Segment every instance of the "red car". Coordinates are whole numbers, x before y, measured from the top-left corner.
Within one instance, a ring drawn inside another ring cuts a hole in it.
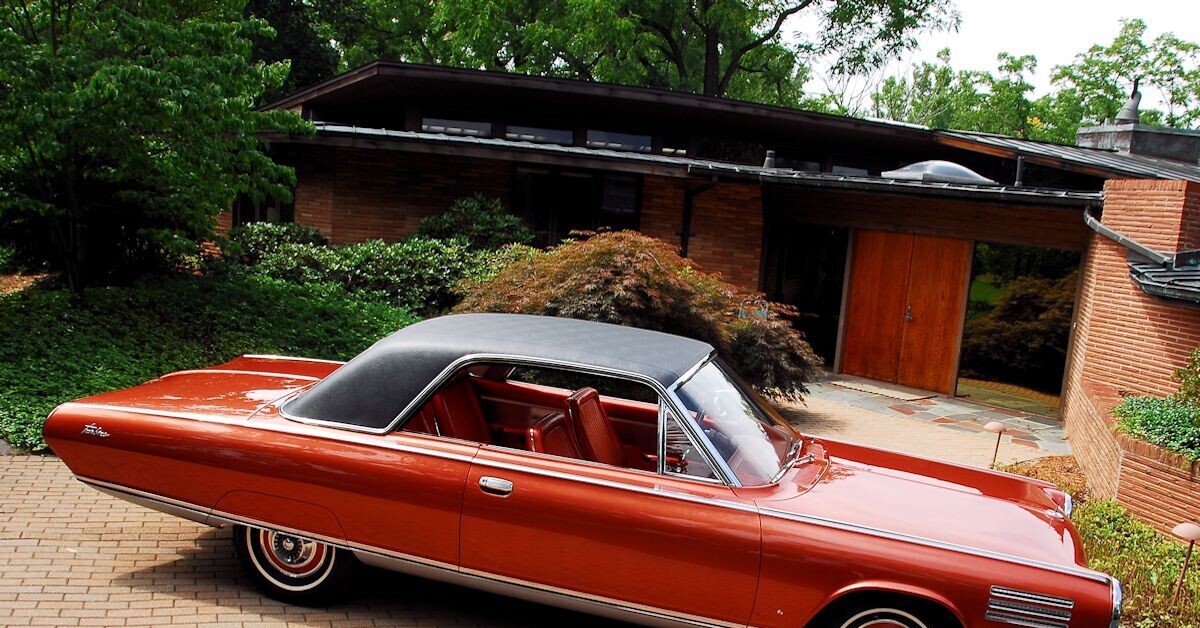
[[[1094,628],[1118,625],[1122,589],[1114,578],[1089,569],[1070,516],[1071,498],[1045,482],[798,434],[730,370],[706,343],[651,331],[565,319],[479,313],[431,319],[394,333],[346,364],[298,358],[248,355],[213,368],[175,373],[136,387],[63,404],[47,420],[45,439],[82,482],[119,497],[211,526],[235,526],[234,543],[244,565],[268,594],[297,603],[328,603],[362,563],[651,625],[869,628],[993,627]]]

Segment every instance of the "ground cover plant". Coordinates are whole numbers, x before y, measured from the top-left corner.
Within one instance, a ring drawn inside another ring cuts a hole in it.
[[[172,371],[212,365],[246,353],[287,354],[332,359],[348,359],[384,335],[416,320],[404,310],[383,303],[360,300],[336,288],[292,285],[272,279],[234,274],[214,277],[179,276],[147,280],[128,287],[86,289],[81,302],[64,290],[29,289],[0,297],[0,383],[0,435],[18,448],[36,450],[44,447],[40,430],[46,416],[57,404],[83,396],[134,385]]]
[[[1174,380],[1180,384],[1179,393],[1169,397],[1137,396],[1126,397],[1112,412],[1117,419],[1117,429],[1133,437],[1162,447],[1185,456],[1193,461],[1200,461],[1200,348],[1192,352],[1190,364],[1175,371]]]
[[[497,271],[481,279],[468,279],[459,287],[465,295],[455,311],[489,311],[559,316],[641,327],[700,339],[711,343],[742,377],[766,393],[788,397],[800,395],[820,362],[803,337],[789,324],[787,307],[772,304],[765,319],[753,313],[741,318],[737,312],[744,298],[755,298],[715,275],[704,272],[691,261],[680,257],[672,246],[633,231],[619,231],[567,242],[544,253],[519,249],[507,252],[514,258]]]
[[[1186,546],[1134,517],[1114,501],[1089,499],[1086,489],[1086,479],[1076,461],[1071,456],[1056,456],[1008,466],[1002,470],[1053,482],[1076,497],[1076,507],[1072,519],[1081,536],[1091,567],[1114,576],[1122,582],[1125,599],[1123,626],[1139,628],[1200,628],[1200,569],[1190,569],[1179,603],[1172,604],[1174,588],[1182,566]]]

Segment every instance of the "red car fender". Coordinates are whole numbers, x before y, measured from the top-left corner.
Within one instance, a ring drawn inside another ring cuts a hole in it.
[[[341,524],[334,513],[327,508],[315,504],[247,490],[234,490],[228,492],[220,498],[210,514],[210,524],[212,519],[230,518],[242,523],[262,522],[262,526],[283,530],[290,528],[297,532],[321,536],[342,544],[347,544],[347,537]]]
[[[954,603],[947,598],[929,589],[908,584],[883,580],[868,580],[858,582],[844,587],[832,593],[829,597],[811,617],[816,617],[828,607],[848,595],[860,592],[871,592],[894,593],[922,599],[938,604],[948,610],[959,622],[963,626],[969,625],[963,614]]]

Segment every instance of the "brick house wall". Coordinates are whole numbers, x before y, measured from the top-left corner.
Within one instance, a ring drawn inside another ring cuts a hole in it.
[[[334,244],[358,242],[371,239],[400,240],[414,231],[423,217],[446,211],[456,199],[478,192],[499,198],[507,205],[511,198],[512,165],[506,162],[451,156],[410,154],[401,152],[350,148],[320,148],[304,152],[297,165],[297,186],[295,192],[295,221],[319,229]]]
[[[1073,452],[1087,473],[1093,492],[1104,497],[1116,497],[1139,516],[1162,527],[1190,510],[1192,518],[1200,517],[1200,488],[1193,468],[1189,482],[1163,476],[1173,489],[1147,481],[1149,470],[1178,462],[1168,452],[1115,435],[1110,410],[1124,394],[1168,395],[1178,391],[1172,373],[1189,361],[1191,351],[1200,345],[1200,307],[1147,295],[1132,282],[1127,264],[1127,248],[1096,233],[1091,239],[1083,265],[1074,331],[1061,408]],[[1117,180],[1106,182],[1103,224],[1156,250],[1170,252],[1200,247],[1200,185],[1179,181]]]
[[[691,237],[687,256],[707,271],[720,273],[726,280],[751,290],[759,289],[762,258],[763,230],[762,188],[761,184],[723,181],[694,197]],[[668,177],[646,176],[643,183],[641,232],[673,244],[679,244],[686,187],[697,182]]]

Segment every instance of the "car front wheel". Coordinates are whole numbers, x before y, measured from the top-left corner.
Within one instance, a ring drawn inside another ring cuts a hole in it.
[[[860,597],[836,604],[829,608],[810,624],[809,628],[961,628],[961,624],[944,608],[933,603],[904,596],[882,595]]]
[[[271,597],[289,603],[310,606],[320,606],[336,600],[344,589],[354,570],[355,560],[347,551],[314,540],[284,532],[265,529],[239,526],[234,533],[234,545],[243,567],[247,570],[261,590]]]

